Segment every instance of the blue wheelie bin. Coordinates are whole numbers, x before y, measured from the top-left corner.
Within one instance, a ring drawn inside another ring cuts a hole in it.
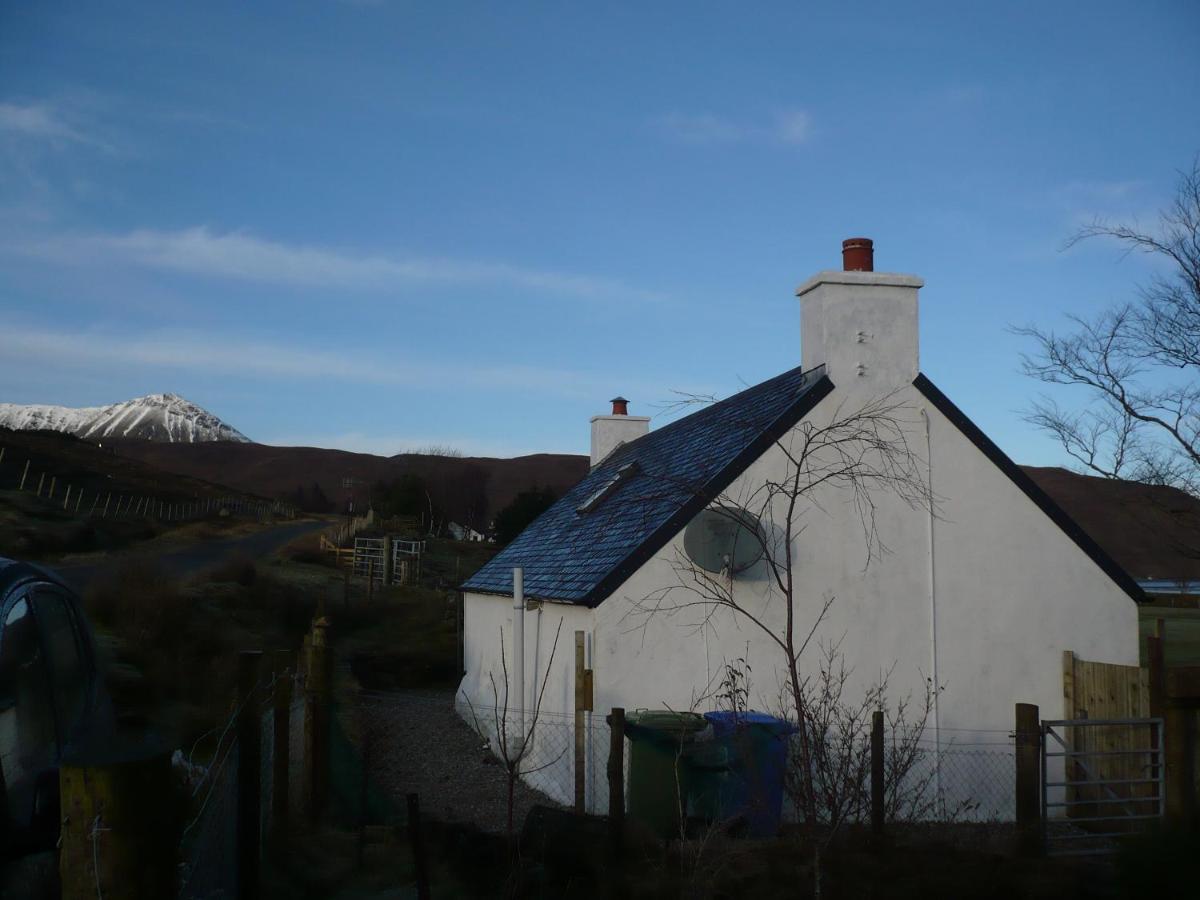
[[[716,780],[708,782],[713,787],[708,803],[714,817],[722,821],[744,820],[749,836],[763,838],[775,836],[780,826],[789,737],[797,731],[794,724],[764,713],[720,711],[703,714],[713,727],[713,744],[724,746],[725,773]]]

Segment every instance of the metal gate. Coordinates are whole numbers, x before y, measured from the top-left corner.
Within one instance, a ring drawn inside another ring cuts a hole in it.
[[[425,541],[417,541],[394,539],[392,546],[393,561],[392,584],[419,583],[421,559],[425,549]]]
[[[356,576],[369,577],[374,581],[382,584],[385,570],[384,545],[384,538],[369,538],[355,537],[353,564],[353,571]]]
[[[1159,718],[1085,719],[1042,721],[1042,828],[1047,855],[1087,855],[1113,852],[1119,838],[1141,831],[1162,820],[1165,814],[1165,785],[1162,752],[1163,720]]]

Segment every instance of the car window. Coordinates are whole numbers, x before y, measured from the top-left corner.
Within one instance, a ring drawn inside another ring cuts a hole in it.
[[[0,627],[0,758],[12,814],[19,815],[24,796],[32,792],[33,779],[38,772],[54,764],[58,750],[49,679],[36,623],[27,598],[20,598],[10,607]]]
[[[82,652],[74,614],[68,599],[54,590],[42,588],[34,595],[34,608],[42,633],[55,709],[59,719],[59,737],[64,744],[75,732],[85,714],[90,685],[88,671]]]

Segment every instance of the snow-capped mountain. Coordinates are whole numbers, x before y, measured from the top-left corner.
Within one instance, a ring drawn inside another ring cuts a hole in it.
[[[76,408],[42,405],[24,405],[0,403],[0,427],[18,430],[45,429],[69,433],[90,440],[102,440],[106,438],[132,438],[158,442],[189,443],[216,441],[249,442],[248,438],[204,409],[175,394],[166,393],[150,395],[102,407]]]

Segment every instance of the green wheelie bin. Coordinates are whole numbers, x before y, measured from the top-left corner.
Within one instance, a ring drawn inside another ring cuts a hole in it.
[[[628,814],[663,838],[679,837],[680,831],[680,807],[686,814],[689,797],[693,791],[694,772],[690,763],[690,747],[710,724],[701,716],[693,713],[658,710],[637,710],[627,714],[625,731],[631,742],[629,773]]]

